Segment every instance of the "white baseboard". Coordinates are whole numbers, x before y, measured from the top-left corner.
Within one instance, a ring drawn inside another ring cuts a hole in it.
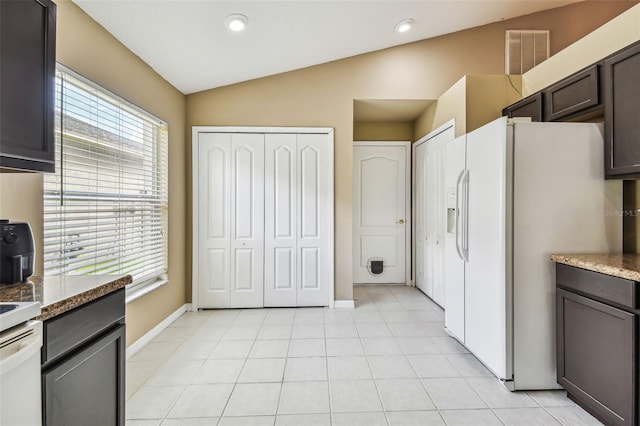
[[[191,304],[184,304],[153,328],[146,333],[133,343],[126,348],[126,358],[128,359],[140,350],[157,336],[184,313],[191,310]]]
[[[334,303],[334,308],[341,309],[351,309],[355,308],[355,305],[354,300],[335,300]]]

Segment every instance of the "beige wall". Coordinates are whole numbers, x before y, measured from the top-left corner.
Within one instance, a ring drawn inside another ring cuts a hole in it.
[[[435,115],[437,108],[438,102],[437,100],[434,102],[425,109],[425,111],[416,118],[413,123],[413,140],[414,142],[418,140],[423,136],[428,134],[431,130],[437,128],[437,126],[434,126]]]
[[[472,131],[496,119],[501,116],[503,108],[521,99],[521,76],[493,75],[466,75],[448,89],[438,100],[436,104],[431,106],[416,120],[416,124],[431,121],[432,127],[426,132],[439,127],[455,117],[455,135],[459,136]],[[423,131],[428,129],[422,125]]]
[[[353,127],[353,141],[413,141],[413,122],[354,122]]]
[[[185,168],[187,162],[185,148],[185,97],[69,0],[57,0],[57,61],[69,68],[168,122],[169,126],[169,240],[169,284],[127,305],[127,341],[129,345],[185,303],[185,239],[186,181]],[[42,175],[32,174],[0,174],[0,217],[9,217],[15,220],[29,220],[35,228],[37,252],[42,254]],[[38,256],[38,273],[42,272],[42,257]],[[19,200],[10,203],[5,200]]]
[[[630,7],[628,2],[582,2],[561,8],[355,57],[252,81],[189,95],[187,99],[187,125],[288,126],[319,126],[335,128],[335,265],[336,299],[352,299],[352,217],[351,210],[353,110],[353,99],[435,99],[465,74],[499,74],[504,72],[504,31],[508,29],[551,29],[551,54],[556,53]]]
[[[528,96],[579,70],[588,66],[634,42],[640,40],[640,3],[632,8],[566,48],[546,61],[535,67],[523,75],[523,95]]]

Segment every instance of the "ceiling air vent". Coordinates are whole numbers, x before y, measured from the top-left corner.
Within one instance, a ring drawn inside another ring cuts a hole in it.
[[[505,57],[505,74],[523,74],[549,57],[549,31],[545,30],[506,30]]]

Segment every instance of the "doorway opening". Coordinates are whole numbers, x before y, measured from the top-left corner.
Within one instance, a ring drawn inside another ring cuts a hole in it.
[[[354,100],[353,131],[354,150],[353,163],[353,269],[354,283],[359,285],[387,283],[400,284],[411,286],[415,285],[415,277],[412,178],[412,144],[431,130],[436,106],[436,100],[418,99],[409,100],[370,99],[366,100]]]

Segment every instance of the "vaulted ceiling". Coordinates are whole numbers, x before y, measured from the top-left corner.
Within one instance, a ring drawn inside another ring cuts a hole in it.
[[[264,0],[242,1],[192,0],[73,0],[86,12],[181,92],[187,94],[323,63],[355,55],[386,48],[565,5],[578,0],[423,0],[417,1],[395,0],[294,0],[276,1]],[[224,24],[226,17],[235,13],[245,15],[249,21],[245,30],[237,33],[230,31]],[[414,21],[410,31],[403,33],[394,32],[394,25],[407,17]]]

